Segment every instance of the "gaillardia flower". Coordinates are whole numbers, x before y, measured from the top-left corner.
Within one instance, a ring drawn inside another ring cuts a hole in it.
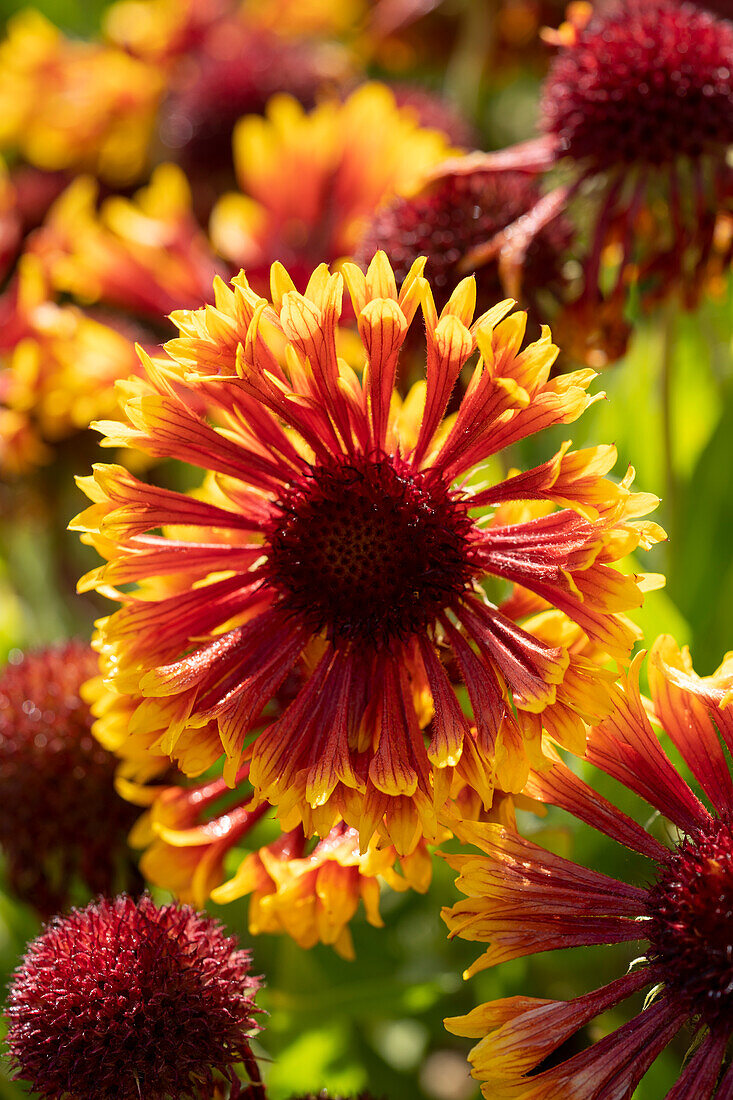
[[[0,149],[16,154],[43,170],[91,171],[112,184],[128,184],[138,178],[145,166],[163,83],[158,70],[114,46],[68,39],[38,11],[26,10],[9,19],[7,36],[0,44]]]
[[[240,193],[225,194],[214,208],[210,226],[212,240],[224,258],[247,269],[251,285],[265,294],[270,266],[277,259],[286,266],[299,290],[303,290],[315,265],[353,256],[365,225],[380,202],[397,194],[405,194],[422,183],[428,170],[434,169],[451,151],[445,136],[440,131],[422,128],[413,109],[398,109],[394,95],[386,85],[373,82],[358,88],[342,103],[327,100],[308,113],[293,97],[278,94],[269,101],[265,118],[253,114],[240,120],[234,131],[234,161]]]
[[[211,892],[216,903],[225,903],[247,894],[251,895],[248,919],[250,934],[286,932],[302,947],[309,948],[320,942],[331,945],[343,958],[354,959],[355,953],[349,925],[361,901],[369,923],[376,927],[384,926],[379,910],[380,879],[399,892],[412,888],[425,893],[431,881],[432,860],[423,844],[399,862],[404,878],[394,870],[396,855],[392,846],[377,848],[373,840],[365,853],[360,852],[358,831],[341,823],[314,845],[308,844],[300,826],[248,856],[230,881]]]
[[[254,999],[260,981],[250,975],[250,955],[216,921],[186,906],[166,905],[158,908],[147,895],[136,902],[124,894],[112,901],[102,900],[53,920],[30,946],[12,981],[6,1013],[11,1023],[7,1038],[16,1077],[28,1083],[42,1100],[125,1100],[212,1099],[218,1094],[217,1083],[228,1082],[230,1098],[241,1096],[241,1083],[234,1066],[243,1062],[253,1082],[261,1080],[248,1041],[257,1028]]]
[[[81,696],[82,685],[98,669],[95,654],[87,644],[72,642],[31,652],[8,664],[0,675],[0,841],[13,890],[46,917],[69,903],[80,883],[90,893],[109,891],[122,884],[129,888],[142,885],[125,838],[135,819],[135,809],[117,795],[113,786],[117,759],[96,742],[91,733],[92,716]]]
[[[113,416],[118,408],[114,383],[140,368],[133,343],[120,332],[69,303],[59,304],[37,256],[27,253],[20,259],[15,277],[0,300],[0,474],[0,478],[24,471],[53,457],[53,447],[87,429],[91,420],[103,416]],[[25,436],[16,437],[13,418],[23,417],[34,443],[33,447]]]
[[[605,477],[616,456],[612,447],[560,451],[543,465],[492,484],[470,483],[476,468],[519,438],[576,419],[589,404],[590,370],[549,379],[556,352],[548,331],[522,350],[526,316],[504,301],[474,321],[475,283],[464,279],[438,315],[419,260],[398,290],[386,256],[378,252],[366,274],[350,263],[337,275],[320,265],[301,294],[279,263],[272,267],[272,303],[255,295],[242,272],[230,285],[216,284],[216,306],[174,315],[182,336],[168,344],[169,360],[147,360],[148,378],[126,382],[128,424],[101,424],[107,442],[198,465],[210,473],[201,491],[188,495],[146,485],[120,466],[101,466],[79,483],[94,503],[73,523],[109,562],[80,581],[82,588],[97,587],[124,606],[100,624],[96,643],[109,687],[140,702],[130,729],[166,730],[159,748],[173,754],[184,730],[216,724],[226,758],[223,777],[233,785],[244,760],[256,795],[277,805],[284,830],[299,824],[324,838],[340,819],[360,831],[363,848],[376,830],[403,855],[437,833],[438,817],[454,786],[470,785],[490,806],[494,787],[519,792],[540,746],[542,712],[588,713],[588,695],[603,695],[608,672],[518,622],[520,597],[507,615],[489,598],[492,578],[518,586],[532,612],[557,610],[607,655],[624,662],[636,633],[621,613],[642,603],[638,578],[613,568],[619,558],[660,538],[658,526],[635,521],[657,502]],[[400,349],[420,305],[427,334],[427,376],[401,401],[394,390]],[[345,279],[365,356],[358,373],[336,354]],[[292,671],[303,678],[291,702],[264,725],[260,717]],[[443,418],[458,375],[473,356],[472,378],[456,415]],[[462,712],[445,662],[468,689],[474,724]],[[211,420],[195,411],[196,394],[208,395]]]
[[[694,792],[662,750],[638,686],[640,656],[633,664],[624,691],[618,688],[613,712],[588,734],[587,760],[650,804],[670,824],[665,845],[599,794],[558,759],[531,777],[527,793],[565,810],[652,862],[652,876],[644,885],[631,885],[570,862],[505,829],[468,823],[455,826],[459,837],[482,848],[489,857],[470,854],[446,857],[459,874],[458,885],[468,898],[444,913],[452,934],[491,944],[469,973],[507,960],[557,948],[643,940],[644,954],[622,978],[568,1002],[517,996],[482,1005],[464,1017],[445,1021],[450,1031],[482,1039],[469,1055],[485,1096],[531,1100],[604,1100],[630,1097],[656,1056],[688,1024],[697,1043],[667,1100],[728,1100],[733,1094],[733,1066],[720,1071],[733,1030],[733,784],[729,754],[733,749],[733,669],[729,656],[712,678],[695,677],[689,658],[668,635],[654,644],[648,663],[653,715],[689,768],[704,797]],[[635,1018],[569,1059],[538,1072],[543,1061],[595,1017],[647,987],[650,991],[644,1008]]]
[[[113,194],[98,206],[98,184],[90,177],[77,178],[54,203],[42,228],[33,236],[30,250],[40,258],[56,292],[71,295],[86,306],[99,303],[126,311],[160,327],[166,325],[165,316],[178,306],[198,304],[209,296],[217,264],[206,237],[194,218],[190,188],[180,167],[163,163],[152,173],[149,183],[131,198]]]
[[[544,84],[540,109],[543,136],[499,153],[474,154],[445,168],[450,173],[515,170],[545,172],[559,166],[568,170],[565,181],[546,192],[527,215],[475,249],[472,264],[499,255],[506,271],[520,271],[528,248],[538,232],[566,208],[571,199],[582,194],[593,206],[587,251],[582,257],[583,285],[576,318],[587,312],[592,320],[594,306],[603,296],[621,317],[627,281],[635,280],[644,300],[654,301],[677,286],[693,298],[700,288],[701,273],[713,247],[716,215],[729,201],[727,153],[733,142],[733,25],[694,5],[676,0],[614,0],[594,13],[588,4],[570,5],[568,22],[548,38],[560,48]],[[609,244],[617,271],[616,288],[601,294],[600,264]]]

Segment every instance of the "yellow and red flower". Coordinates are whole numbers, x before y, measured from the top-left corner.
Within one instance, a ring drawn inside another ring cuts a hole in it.
[[[88,176],[76,179],[53,205],[41,230],[33,236],[30,251],[39,256],[55,291],[71,295],[86,305],[100,303],[122,309],[163,327],[168,313],[179,306],[193,307],[209,299],[217,264],[206,237],[196,222],[191,207],[191,194],[185,175],[176,165],[163,164],[154,171],[148,184],[129,199],[117,194],[105,199],[97,209],[98,184]]]
[[[94,503],[73,523],[109,562],[81,582],[117,599],[123,607],[100,624],[96,642],[110,688],[139,702],[135,728],[166,731],[163,751],[173,753],[184,730],[218,726],[229,784],[246,760],[256,795],[277,805],[283,826],[325,836],[340,819],[360,831],[364,847],[376,831],[402,855],[437,833],[439,817],[455,782],[478,789],[489,806],[494,787],[519,792],[541,744],[535,717],[561,700],[583,712],[592,665],[573,684],[571,655],[566,644],[549,644],[518,623],[524,591],[530,613],[555,608],[609,657],[624,661],[637,634],[621,613],[642,603],[638,578],[621,574],[614,564],[638,545],[648,546],[662,535],[657,525],[637,521],[657,500],[604,477],[615,456],[612,447],[560,452],[537,468],[479,488],[466,480],[486,459],[532,433],[575,420],[589,404],[590,370],[549,379],[556,352],[548,331],[522,350],[526,317],[505,301],[473,321],[475,284],[464,279],[439,315],[418,261],[398,291],[388,259],[379,252],[366,273],[352,264],[336,275],[321,264],[301,295],[279,263],[272,268],[272,303],[254,294],[244,275],[216,287],[216,306],[174,315],[182,336],[168,344],[169,360],[146,360],[147,379],[127,382],[127,424],[101,424],[107,442],[201,466],[211,473],[203,491],[192,496],[146,485],[120,466],[100,466],[80,484]],[[427,377],[401,402],[394,389],[400,348],[420,306],[427,333]],[[363,346],[362,375],[338,358],[336,341],[345,278]],[[305,679],[282,714],[258,727],[259,717],[292,672]],[[481,584],[491,576],[518,586],[511,618],[495,606]],[[457,414],[444,418],[458,374],[475,353],[479,358]],[[450,658],[467,689],[476,728],[462,712],[443,661]],[[540,502],[537,517],[497,523],[523,501]],[[213,423],[195,408],[202,392],[216,412]],[[599,695],[608,684],[600,673],[595,680]]]
[[[95,417],[116,415],[118,405],[113,384],[140,368],[133,343],[122,333],[88,315],[72,304],[59,305],[37,257],[27,254],[21,258],[16,277],[0,301],[0,353],[0,476],[21,473],[51,458],[53,445],[86,429]]]
[[[113,46],[68,39],[38,11],[28,10],[11,17],[6,38],[0,45],[0,149],[17,154],[34,166],[47,170],[91,171],[112,183],[125,184],[137,178],[145,165],[163,83],[158,70]]]
[[[319,942],[332,945],[343,958],[354,958],[354,948],[349,925],[362,901],[368,922],[377,927],[384,925],[379,912],[380,878],[393,889],[426,891],[431,879],[431,858],[424,845],[398,861],[402,875],[395,870],[396,852],[392,846],[378,848],[372,842],[365,852],[360,852],[358,831],[341,823],[314,846],[308,846],[300,826],[248,856],[231,880],[213,891],[213,900],[221,904],[250,893],[249,928],[252,934],[286,932],[301,946],[308,948]]]
[[[366,221],[383,199],[406,192],[420,184],[426,174],[451,152],[443,133],[421,128],[412,109],[397,109],[393,93],[384,85],[373,83],[361,86],[342,103],[325,101],[309,113],[291,96],[273,96],[264,118],[253,115],[238,122],[234,137],[235,168],[241,193],[224,195],[212,213],[211,232],[213,242],[224,257],[247,270],[253,287],[266,294],[269,266],[278,259],[287,267],[299,289],[304,290],[311,271],[320,262],[330,263],[353,254]]]
[[[431,858],[424,845],[399,861],[393,846],[378,848],[373,840],[365,852],[360,852],[358,831],[339,822],[322,840],[309,844],[300,826],[243,855],[233,877],[225,882],[224,859],[236,845],[247,844],[247,835],[270,808],[266,803],[252,810],[251,799],[197,824],[202,814],[228,791],[221,778],[191,789],[169,787],[160,794],[132,834],[132,843],[146,846],[140,868],[148,881],[173,891],[178,898],[203,905],[210,895],[219,905],[249,895],[249,933],[285,933],[305,949],[319,942],[330,945],[343,957],[355,957],[349,925],[362,901],[368,922],[379,927],[383,926],[379,911],[380,880],[397,890],[426,890],[431,880]]]
[[[445,1021],[449,1030],[481,1039],[469,1056],[486,1098],[600,1100],[611,1095],[629,1097],[658,1054],[689,1023],[698,1041],[670,1097],[725,1100],[733,1091],[733,1069],[720,1070],[733,1030],[730,915],[733,904],[733,780],[728,753],[733,751],[733,673],[730,655],[712,678],[696,677],[687,654],[667,635],[653,645],[648,666],[652,706],[641,698],[638,682],[641,654],[633,664],[623,690],[616,687],[614,711],[588,734],[587,761],[643,799],[670,823],[666,845],[598,793],[558,759],[532,775],[526,792],[545,803],[560,807],[651,862],[654,876],[647,886],[630,885],[550,853],[511,830],[491,825],[456,823],[456,834],[486,852],[445,857],[460,874],[457,885],[467,897],[443,914],[452,934],[491,944],[468,973],[508,960],[558,948],[643,941],[646,953],[626,975],[569,1002],[519,996],[484,1004],[466,1016]],[[645,988],[651,989],[643,1012],[576,1055],[538,1072],[541,1063],[596,1016]],[[699,798],[663,751],[649,716],[663,728],[704,794]]]

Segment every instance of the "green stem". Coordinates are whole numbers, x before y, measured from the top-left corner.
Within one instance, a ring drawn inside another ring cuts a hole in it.
[[[670,300],[662,316],[661,335],[662,340],[661,357],[661,407],[664,465],[664,483],[666,524],[671,546],[675,547],[679,530],[679,488],[676,465],[675,433],[673,418],[675,339],[676,332],[675,315],[676,301]],[[668,555],[668,572],[671,572],[671,566],[674,559],[674,551]]]
[[[444,84],[445,91],[469,118],[475,118],[479,104],[481,84],[485,68],[491,60],[495,41],[497,5],[495,0],[463,0],[463,11],[458,39],[446,69]]]

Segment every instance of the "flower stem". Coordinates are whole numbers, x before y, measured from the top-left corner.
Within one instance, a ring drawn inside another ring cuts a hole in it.
[[[257,1062],[248,1044],[241,1052],[243,1065],[251,1082],[241,1095],[240,1100],[267,1100],[267,1094],[264,1082],[262,1080]],[[234,1093],[231,1100],[235,1100]]]
[[[444,90],[470,118],[475,118],[479,102],[479,95],[484,71],[493,52],[496,29],[497,5],[495,1],[480,3],[475,0],[464,0],[462,20],[457,42],[446,69]]]
[[[665,509],[667,530],[672,546],[676,545],[679,522],[679,490],[676,466],[675,437],[673,417],[675,337],[676,333],[675,314],[676,302],[671,300],[662,314],[661,333],[662,342],[661,353],[661,404],[664,468]],[[668,572],[671,571],[672,557],[668,562]]]

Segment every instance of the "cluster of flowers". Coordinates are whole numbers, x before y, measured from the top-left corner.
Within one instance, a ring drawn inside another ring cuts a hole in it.
[[[249,955],[197,908],[249,896],[249,932],[285,932],[306,948],[320,941],[352,956],[350,922],[360,905],[378,926],[380,888],[427,890],[435,846],[449,840],[463,900],[443,913],[451,934],[491,944],[474,969],[554,948],[642,940],[645,956],[629,974],[571,1002],[513,996],[448,1021],[450,1031],[480,1039],[469,1057],[486,1098],[625,1100],[665,1045],[691,1023],[696,1046],[668,1100],[733,1099],[733,1068],[722,1068],[733,1029],[733,663],[702,679],[670,636],[654,641],[647,662],[650,700],[640,693],[639,631],[627,616],[662,578],[628,571],[628,557],[663,540],[653,495],[633,490],[634,469],[613,480],[614,446],[560,447],[529,470],[511,467],[512,448],[540,432],[574,423],[596,399],[593,367],[613,362],[627,345],[629,297],[649,312],[665,299],[691,306],[723,280],[733,249],[733,24],[706,7],[670,0],[573,4],[559,30],[545,34],[558,51],[543,86],[539,138],[496,153],[473,151],[471,130],[450,104],[404,83],[363,82],[369,65],[386,67],[431,26],[406,4],[121,0],[108,10],[103,41],[72,42],[34,13],[16,17],[0,50],[0,146],[9,158],[0,201],[0,259],[8,284],[0,299],[0,489],[11,513],[31,490],[78,467],[92,419],[118,459],[77,480],[91,503],[70,525],[102,560],[78,585],[120,606],[97,622],[93,641],[13,655],[0,680],[0,837],[14,890],[48,918],[85,893],[102,898],[49,923],[16,974],[7,1009],[14,1069],[46,1100],[266,1097],[250,1041],[257,1029]],[[555,805],[653,862],[646,886],[625,884],[544,850],[518,833],[515,809]],[[652,835],[578,777],[569,755],[621,782],[669,823]],[[648,987],[647,1006],[625,1025],[573,1056],[546,1061],[594,1017]],[[661,728],[691,774],[694,790],[661,748]],[[178,899],[159,908],[143,890],[144,881]],[[564,339],[559,367],[546,316]],[[519,50],[507,18],[502,49]]]

